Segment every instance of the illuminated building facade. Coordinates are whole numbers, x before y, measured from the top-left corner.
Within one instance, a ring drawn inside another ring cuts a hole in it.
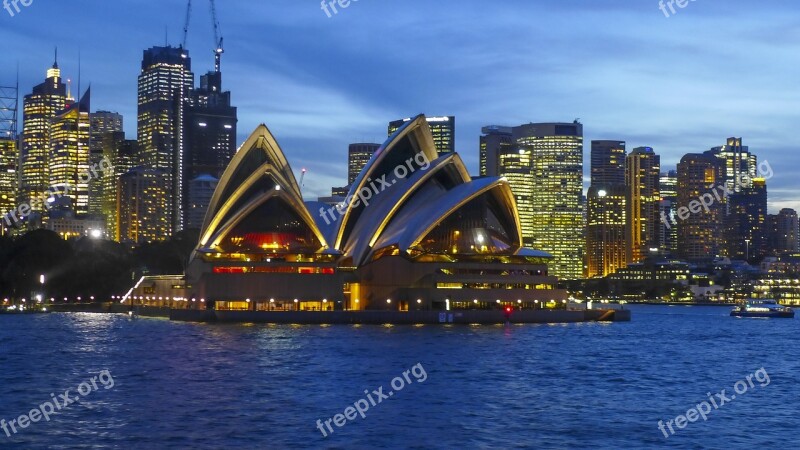
[[[697,207],[698,199],[703,195],[713,195],[717,187],[725,181],[725,166],[724,161],[710,154],[686,154],[678,164],[678,199],[676,219],[678,232],[678,253],[681,258],[693,262],[702,262],[711,260],[721,255],[725,244],[725,231],[724,222],[727,205],[724,195],[708,207],[708,211]]]
[[[350,195],[363,189],[373,180],[391,176],[402,166],[409,172],[376,196],[369,205],[353,202],[339,209],[319,202],[304,202],[292,170],[275,139],[263,124],[241,147],[217,185],[204,222],[199,243],[185,274],[185,297],[193,300],[193,308],[209,307],[219,310],[398,310],[431,309],[442,310],[556,307],[566,300],[566,292],[557,288],[558,279],[547,272],[551,256],[541,251],[524,248],[513,195],[507,180],[493,176],[472,180],[459,156],[453,152],[439,157],[424,116],[420,116],[404,124],[376,153],[351,186]],[[142,298],[141,286],[154,286],[161,277],[141,280],[129,294]]]
[[[194,76],[191,70],[191,61],[187,51],[181,48],[167,47],[153,47],[144,51],[140,74],[138,78],[138,107],[137,136],[141,162],[146,168],[162,170],[168,190],[166,200],[169,206],[158,213],[167,219],[168,226],[165,233],[153,230],[153,235],[167,238],[182,228],[182,218],[183,193],[182,186],[186,149],[183,141],[184,107],[194,85]]]
[[[728,200],[729,210],[727,219],[728,247],[728,257],[748,261],[757,261],[766,256],[768,251],[767,192],[766,180],[762,178],[753,178],[737,192],[729,195]]]
[[[528,230],[523,229],[523,234],[531,236],[531,241],[524,244],[553,255],[554,259],[550,266],[550,272],[560,278],[569,279],[580,279],[583,275],[584,230],[585,222],[582,205],[583,183],[583,125],[577,122],[571,123],[533,123],[512,128],[513,136],[520,152],[530,153],[532,190],[531,195],[532,222]]]
[[[89,170],[91,125],[90,118],[90,90],[87,90],[79,102],[71,104],[68,108],[57,113],[55,117],[51,120],[49,153],[48,158],[48,178],[50,187],[61,192],[67,192],[67,196],[71,201],[71,209],[79,216],[89,214]]]
[[[34,87],[31,94],[25,96],[23,100],[23,127],[21,141],[21,182],[19,187],[20,203],[28,203],[37,211],[43,211],[42,203],[32,199],[41,199],[49,187],[48,158],[50,153],[51,131],[51,121],[56,115],[67,107],[67,87],[61,77],[61,72],[56,61],[48,71],[44,82]]]
[[[732,137],[727,139],[726,145],[713,148],[707,153],[721,159],[724,165],[724,170],[725,184],[730,191],[739,193],[745,187],[749,186],[749,181],[758,176],[757,163],[757,157],[749,151],[749,146],[742,146],[742,138],[736,138]]]
[[[17,206],[19,166],[19,154],[17,118],[18,108],[18,87],[0,86],[0,217],[6,217],[9,211],[13,211]],[[5,235],[12,224],[3,219],[0,223],[0,236]]]
[[[352,185],[360,173],[375,153],[379,148],[381,144],[369,143],[355,143],[349,145],[348,152],[348,186]]]
[[[427,117],[427,123],[431,132],[438,155],[442,155],[455,152],[456,122],[454,116],[441,116],[439,117]],[[391,136],[393,134],[406,123],[413,120],[411,117],[390,122],[388,128],[388,135]]]
[[[625,141],[609,140],[596,140],[591,142],[591,184],[587,195],[586,214],[586,274],[587,278],[604,277],[626,266],[626,200],[625,177],[626,145]]]
[[[167,240],[171,235],[171,227],[164,212],[171,205],[170,201],[171,185],[165,170],[137,167],[122,175],[118,180],[119,242],[139,244]]]
[[[661,243],[660,247],[662,251],[671,254],[677,254],[678,250],[678,238],[677,234],[678,228],[670,223],[675,217],[678,200],[677,188],[678,182],[677,170],[661,174],[660,179],[660,192],[661,202],[660,207],[661,213],[661,217],[667,219],[660,221],[661,230],[660,233]]]
[[[0,214],[5,215],[6,213],[15,209],[17,205],[17,194],[18,160],[17,141],[13,138],[0,137]],[[4,230],[4,223],[0,227],[0,235],[2,235]]]
[[[511,127],[493,125],[482,128],[482,134],[479,141],[480,148],[479,159],[479,172],[480,176],[497,176],[501,171],[500,155],[507,152],[509,148],[514,146],[514,141]]]
[[[111,162],[113,172],[106,171],[100,179],[102,183],[102,212],[106,225],[106,234],[109,238],[119,242],[121,237],[119,215],[118,190],[120,177],[139,165],[136,140],[126,140],[124,132],[104,133],[102,141],[103,150],[102,157]]]
[[[640,262],[650,254],[654,248],[657,252],[661,245],[660,233],[661,229],[660,210],[660,157],[649,147],[638,147],[627,156],[626,161],[625,177],[627,190],[626,209],[627,259],[628,263]]]
[[[98,167],[103,157],[105,136],[110,133],[123,132],[123,117],[118,113],[106,111],[97,111],[90,114],[90,132],[89,155],[89,163],[91,167]],[[89,200],[88,213],[93,216],[103,216],[103,205],[104,197],[103,193],[104,183],[103,177],[92,177],[89,181],[89,192],[88,196]]]
[[[501,176],[507,179],[512,189],[520,220],[523,242],[527,246],[533,245],[534,237],[534,206],[533,202],[534,190],[534,179],[531,173],[533,165],[532,159],[533,155],[531,149],[518,149],[517,145],[503,143],[494,152],[497,159],[497,169],[498,173],[493,176]]]
[[[775,256],[800,252],[799,225],[798,215],[795,210],[788,208],[783,208],[777,215],[768,215],[769,235],[769,253]]]

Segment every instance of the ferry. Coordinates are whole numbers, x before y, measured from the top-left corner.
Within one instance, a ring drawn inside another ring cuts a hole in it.
[[[792,308],[780,305],[774,300],[769,299],[761,300],[750,299],[742,305],[736,307],[731,311],[730,316],[739,317],[779,318],[794,318],[795,313]]]

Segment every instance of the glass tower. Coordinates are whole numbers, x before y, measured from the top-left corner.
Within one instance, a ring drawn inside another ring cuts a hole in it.
[[[455,116],[443,116],[441,117],[427,117],[427,123],[430,128],[437,151],[439,155],[455,152]],[[390,136],[405,123],[411,121],[411,117],[390,122],[388,128],[388,136]]]
[[[591,142],[591,184],[587,197],[586,258],[586,274],[587,278],[604,277],[626,266],[626,201],[625,178],[626,142],[616,140],[596,140]]]
[[[660,237],[661,226],[660,213],[660,157],[649,147],[638,147],[627,156],[625,174],[627,191],[626,206],[627,262],[632,263],[642,262],[652,251],[659,251],[661,242]]]
[[[43,205],[40,200],[49,187],[48,158],[50,153],[51,131],[51,121],[56,115],[67,107],[67,87],[61,77],[61,72],[56,61],[48,71],[44,82],[34,87],[31,94],[25,96],[23,100],[23,127],[21,139],[21,181],[19,189],[20,203],[28,203],[34,211],[43,211]]]
[[[148,168],[162,170],[166,178],[167,198],[167,208],[160,212],[166,217],[169,227],[166,233],[156,233],[168,237],[182,228],[182,215],[183,195],[182,184],[184,172],[185,146],[183,141],[184,107],[194,85],[194,76],[191,70],[191,60],[186,50],[170,46],[165,47],[153,47],[144,51],[140,74],[138,78],[138,113],[137,132],[138,148],[142,164]]]
[[[583,276],[584,220],[582,204],[583,184],[583,125],[576,121],[572,123],[533,123],[512,128],[513,136],[518,149],[530,158],[531,212],[531,222],[522,225],[523,237],[528,236],[526,245],[552,254],[555,260],[549,265],[550,273],[563,279],[578,279]],[[526,195],[521,190],[512,183],[512,188],[517,195]]]

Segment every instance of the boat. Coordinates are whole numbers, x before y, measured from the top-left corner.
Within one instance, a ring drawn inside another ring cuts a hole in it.
[[[794,309],[778,304],[775,300],[767,299],[761,300],[751,299],[736,307],[731,311],[730,316],[739,317],[777,318],[794,318],[795,314]]]

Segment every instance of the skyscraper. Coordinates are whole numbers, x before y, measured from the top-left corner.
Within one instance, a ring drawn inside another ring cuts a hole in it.
[[[120,241],[118,190],[118,182],[120,177],[138,165],[137,140],[125,140],[125,132],[119,131],[104,134],[102,142],[103,153],[102,157],[110,161],[113,168],[113,173],[105,172],[100,180],[102,184],[102,215],[105,219],[107,236],[116,241]]]
[[[661,227],[660,216],[660,157],[649,147],[637,147],[626,158],[625,178],[627,191],[626,200],[626,212],[627,258],[628,263],[635,263],[640,262],[648,256],[652,249],[658,249],[661,243],[660,236]]]
[[[103,144],[105,137],[108,133],[121,132],[123,129],[123,117],[116,112],[102,111],[90,113],[90,122],[89,165],[92,167],[97,167],[102,159],[104,150]],[[103,216],[103,192],[104,182],[103,177],[92,177],[89,181],[89,202],[88,211],[90,215],[97,216]]]
[[[586,278],[604,277],[617,271],[627,266],[626,247],[626,190],[624,185],[613,185],[603,188],[592,185],[589,189],[587,199],[586,256],[587,269]]]
[[[586,229],[586,276],[590,278],[598,276],[604,277],[626,266],[626,200],[625,177],[626,143],[622,141],[613,141],[604,140],[591,142],[591,185],[587,194]]]
[[[119,242],[139,244],[166,240],[170,237],[171,225],[163,212],[170,204],[170,193],[172,189],[166,171],[159,169],[152,169],[141,167],[136,167],[120,177],[118,183],[119,221]]]
[[[185,172],[182,177],[183,216],[181,228],[199,228],[203,223],[197,224],[193,221],[194,227],[187,224],[190,214],[195,217],[201,214],[197,209],[205,203],[203,198],[194,198],[190,195],[201,191],[189,189],[196,179],[207,176],[217,179],[221,176],[236,151],[237,109],[231,105],[231,92],[222,90],[222,74],[218,71],[211,71],[201,77],[200,87],[192,91],[186,107],[185,140]]]
[[[724,161],[725,171],[725,185],[733,192],[739,192],[743,186],[749,185],[749,181],[757,177],[757,157],[749,152],[749,146],[742,146],[742,138],[731,137],[727,139],[726,145],[718,147],[712,148],[708,153],[717,157]]]
[[[678,252],[680,257],[692,262],[701,262],[710,260],[720,255],[724,245],[724,222],[726,207],[725,197],[721,196],[719,201],[714,201],[707,210],[697,207],[701,195],[713,195],[717,187],[725,181],[725,165],[723,160],[707,153],[702,154],[686,154],[678,164],[678,200],[676,222],[670,224],[678,228]]]
[[[732,258],[749,261],[758,261],[766,255],[768,250],[767,191],[766,180],[762,178],[754,178],[749,181],[747,186],[742,186],[739,191],[729,195],[729,212],[727,221],[728,233],[728,256]]]
[[[625,185],[626,145],[626,141],[610,140],[593,140],[591,143],[591,184],[599,186]]]
[[[797,211],[787,208],[783,208],[777,215],[769,215],[768,219],[770,228],[770,254],[777,256],[784,254],[790,254],[800,252],[799,223]]]
[[[583,276],[584,220],[582,205],[583,183],[583,125],[576,121],[572,123],[534,123],[513,127],[512,132],[519,152],[530,158],[531,169],[530,174],[532,187],[531,198],[532,219],[527,231],[523,224],[523,238],[526,234],[531,237],[525,244],[552,254],[555,260],[549,265],[550,273],[563,279],[578,279]],[[520,189],[511,184],[515,194]]]
[[[677,254],[678,250],[677,244],[678,240],[677,233],[677,227],[671,225],[671,221],[675,217],[678,201],[677,187],[678,183],[677,171],[672,170],[666,173],[662,173],[660,177],[661,215],[660,231],[661,243],[660,247],[662,251],[673,254]]]
[[[499,155],[502,149],[514,145],[514,141],[511,127],[493,125],[482,128],[482,135],[480,136],[479,171],[480,176],[496,176],[499,172]]]
[[[0,215],[4,215],[16,208],[16,200],[18,169],[18,162],[17,141],[12,138],[8,138],[0,136]],[[0,235],[3,235],[3,225],[0,223]]]
[[[380,144],[372,143],[354,143],[349,145],[348,152],[348,186],[352,185],[352,184],[380,146]]]
[[[21,140],[21,182],[19,187],[20,203],[28,203],[36,211],[44,211],[42,201],[32,201],[43,197],[49,186],[48,159],[50,151],[50,144],[51,122],[58,112],[63,111],[67,106],[67,86],[63,82],[57,60],[47,72],[45,81],[33,88],[32,93],[25,96],[23,102],[23,128]]]
[[[752,211],[751,199],[749,195],[734,195],[748,191],[752,194],[752,180],[757,177],[757,157],[749,151],[749,147],[742,145],[742,138],[727,138],[726,145],[713,148],[706,153],[720,159],[725,166],[724,181],[727,191],[731,194],[727,197],[725,213],[723,220],[725,229],[723,249],[721,251],[722,255],[744,259],[745,255],[743,236],[740,236],[736,230],[742,225],[743,212],[747,210]]]
[[[182,186],[186,148],[183,139],[183,129],[186,102],[194,85],[194,76],[191,70],[191,60],[187,51],[181,48],[167,47],[153,47],[144,51],[140,74],[138,78],[138,120],[137,125],[138,147],[144,167],[163,170],[167,191],[167,207],[159,213],[165,217],[169,225],[165,233],[155,232],[154,236],[162,236],[166,239],[181,228],[182,220],[183,191]],[[154,204],[160,200],[153,199]]]
[[[507,179],[512,189],[515,199],[520,220],[523,242],[525,246],[532,247],[534,240],[534,205],[533,200],[535,185],[532,173],[533,167],[533,151],[529,149],[520,149],[514,144],[507,144],[503,143],[496,149],[498,174],[492,176],[501,176]]]
[[[455,116],[443,116],[441,117],[427,117],[427,122],[430,128],[437,151],[439,155],[455,152]],[[388,130],[388,135],[390,136],[405,123],[411,121],[411,118],[406,118],[393,121],[389,123]]]
[[[89,186],[90,128],[90,92],[88,88],[79,102],[71,104],[64,110],[57,113],[51,120],[49,150],[47,169],[49,182],[49,186],[61,192],[66,192],[65,198],[69,198],[71,202],[71,210],[78,215],[88,215],[89,199]]]
[[[17,123],[18,101],[18,88],[14,86],[0,86],[0,217],[4,217],[9,211],[16,209],[19,170],[18,133]],[[0,235],[4,235],[6,231],[6,220],[0,220]]]

